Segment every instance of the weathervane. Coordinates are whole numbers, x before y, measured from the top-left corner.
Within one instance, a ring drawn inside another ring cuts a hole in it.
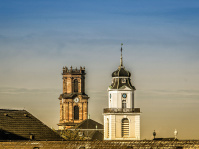
[[[120,63],[120,67],[123,66],[123,62],[122,55],[122,49],[123,43],[121,43],[121,54]]]

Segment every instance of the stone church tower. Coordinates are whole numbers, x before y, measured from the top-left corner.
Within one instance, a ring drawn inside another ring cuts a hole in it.
[[[134,86],[132,85],[131,80],[131,73],[125,69],[123,65],[122,54],[122,49],[121,47],[121,52],[120,65],[117,70],[112,73],[112,83],[108,88],[108,102],[109,108],[104,109],[104,140],[140,140],[140,108],[134,108],[134,91],[136,90]]]
[[[63,67],[63,74],[62,72],[63,78],[63,92],[60,96],[59,98],[60,102],[60,120],[58,125],[60,130],[66,129],[76,125],[77,124],[78,124],[84,120],[87,119],[88,115],[88,99],[89,99],[88,95],[85,94],[85,74],[86,76],[85,70],[85,66],[84,68],[80,67],[80,69],[73,69],[71,65],[70,69],[66,68],[68,67]]]

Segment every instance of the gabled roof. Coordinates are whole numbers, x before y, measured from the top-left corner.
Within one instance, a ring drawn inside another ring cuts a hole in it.
[[[97,127],[97,129],[103,129],[103,125],[91,119],[87,119],[83,121],[79,124],[69,129],[96,129],[96,125]]]
[[[125,85],[122,86],[118,89],[129,90],[133,89]]]
[[[64,140],[59,135],[31,114],[25,110],[16,110],[4,109],[0,109],[0,140],[45,140],[55,141],[58,140]]]
[[[82,134],[85,139],[92,140],[103,140],[104,136],[104,131],[102,130],[96,130],[98,129],[92,130],[87,130],[83,129],[83,130],[80,129],[79,131],[83,133],[84,134]],[[70,131],[72,131],[71,129]]]
[[[103,125],[91,119],[87,119],[83,121],[79,124],[71,128],[67,129],[69,131],[77,131],[75,130],[82,132],[83,132],[83,136],[86,140],[86,138],[90,140],[103,140]]]

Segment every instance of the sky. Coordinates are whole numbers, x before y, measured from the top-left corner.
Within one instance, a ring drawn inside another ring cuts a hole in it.
[[[135,95],[135,108],[141,108],[141,139],[153,139],[152,133],[155,129],[158,137],[174,137],[174,130],[177,129],[179,139],[199,139],[199,121],[198,117],[199,111],[199,29],[199,0],[169,0],[165,1],[153,0],[83,0],[85,1],[77,0],[72,1],[66,0],[61,0],[57,1],[53,0],[0,0],[0,108],[13,109],[24,109],[31,113],[50,127],[57,129],[57,124],[59,121],[59,102],[58,98],[62,91],[62,77],[61,72],[63,66],[86,67],[86,92],[89,96],[89,110],[90,118],[103,124],[103,108],[108,108],[108,100],[107,91],[108,87],[111,83],[111,74],[118,68],[120,61],[120,47],[123,42],[123,59],[125,68],[131,72],[133,84],[136,88]]]

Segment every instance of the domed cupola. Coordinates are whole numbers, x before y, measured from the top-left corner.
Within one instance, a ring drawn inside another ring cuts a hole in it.
[[[120,67],[115,71],[112,73],[112,77],[130,77],[131,75],[132,74],[128,71],[124,69],[126,68],[122,67],[118,66]]]
[[[122,46],[121,48],[121,54],[120,61],[120,65],[117,70],[112,73],[112,82],[111,86],[108,87],[111,89],[121,89],[125,87],[125,86],[131,89],[135,90],[135,88],[131,83],[131,78],[130,80],[131,74],[131,73],[125,69],[125,67],[123,65],[122,50]]]

